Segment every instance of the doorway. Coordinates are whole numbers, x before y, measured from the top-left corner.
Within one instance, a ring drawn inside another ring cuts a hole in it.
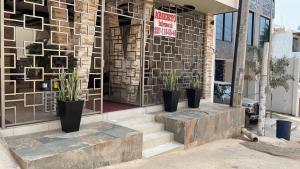
[[[105,24],[104,25],[104,47],[103,92],[103,113],[108,112],[129,109],[138,107],[142,105],[141,83],[142,81],[142,54],[143,20],[137,16],[142,16],[142,10],[137,10],[144,4],[140,3],[118,3],[114,0],[108,0],[106,4],[106,8],[104,20]]]

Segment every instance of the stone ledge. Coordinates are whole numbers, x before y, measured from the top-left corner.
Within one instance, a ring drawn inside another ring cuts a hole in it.
[[[79,132],[69,133],[63,133],[60,131],[52,131],[5,138],[9,146],[12,153],[22,168],[27,169],[51,169],[55,168],[66,169],[90,169],[129,161],[142,158],[142,133],[128,128],[105,122],[99,122],[87,126],[83,126]]]
[[[185,109],[179,110],[174,113],[166,113],[164,112],[156,114],[155,121],[165,124],[165,130],[174,133],[174,140],[180,143],[184,144],[184,148],[189,148],[195,146],[207,143],[212,141],[221,139],[232,138],[240,136],[242,126],[244,126],[245,118],[244,108],[232,108],[226,105],[215,104],[211,103],[201,104],[200,109]]]

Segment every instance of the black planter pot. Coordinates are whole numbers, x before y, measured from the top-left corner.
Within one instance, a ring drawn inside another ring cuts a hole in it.
[[[57,100],[56,109],[56,116],[59,117],[60,117],[60,113],[61,115],[60,111],[60,107],[64,106],[62,104],[64,103],[61,101]]]
[[[203,92],[199,89],[186,89],[188,101],[188,107],[191,108],[199,108],[200,101],[202,93]]]
[[[79,131],[82,113],[84,101],[80,100],[78,101],[74,101],[70,102],[66,101],[59,101],[57,102],[58,108],[58,113],[60,114],[60,118],[61,122],[62,130],[63,131],[67,133],[78,131]]]
[[[179,98],[179,92],[177,91],[171,91],[163,90],[164,107],[166,112],[173,112],[177,111],[178,102]]]

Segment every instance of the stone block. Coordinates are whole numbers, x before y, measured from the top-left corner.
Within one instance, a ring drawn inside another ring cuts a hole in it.
[[[51,169],[55,168],[64,169],[87,169],[96,168],[133,160],[142,158],[142,133],[128,128],[104,122],[101,122],[82,127],[82,128],[79,132],[69,133],[62,133],[58,131],[45,132],[36,134],[7,138],[6,139],[12,153],[22,168],[27,169]],[[23,142],[22,146],[18,146],[18,143]]]
[[[209,103],[211,104],[207,104],[201,105],[200,109],[188,109],[180,110],[174,113],[165,113],[157,114],[155,118],[156,121],[164,124],[166,130],[174,133],[174,140],[180,143],[184,144],[185,148],[189,148],[194,146],[204,144],[216,140],[237,137],[240,135],[241,128],[244,123],[244,108],[231,108],[227,106],[223,105]]]

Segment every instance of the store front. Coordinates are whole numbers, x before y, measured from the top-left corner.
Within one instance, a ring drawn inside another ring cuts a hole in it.
[[[213,32],[214,25],[213,16],[204,12],[199,12],[197,6],[189,5],[177,5],[168,1],[154,0],[84,0],[3,0],[1,6],[1,118],[1,128],[6,127],[48,121],[57,119],[56,112],[56,100],[59,85],[58,76],[63,70],[68,73],[72,72],[74,68],[78,68],[80,81],[81,95],[85,102],[83,113],[88,115],[159,104],[162,104],[162,77],[172,70],[176,71],[181,92],[181,100],[185,100],[185,90],[189,85],[190,79],[194,76],[200,76],[202,80],[203,97],[209,97],[211,89],[210,81],[212,64]],[[154,26],[155,10],[176,15],[176,30],[168,35],[155,35]],[[228,10],[225,4],[223,10]]]

